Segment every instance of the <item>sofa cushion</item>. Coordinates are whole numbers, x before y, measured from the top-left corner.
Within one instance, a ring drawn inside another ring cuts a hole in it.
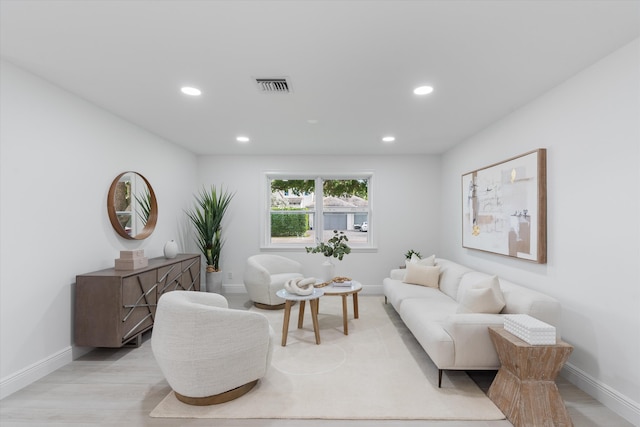
[[[414,262],[409,262],[406,269],[407,271],[404,280],[405,283],[437,288],[439,280],[439,267],[422,265]]]
[[[561,339],[561,334],[560,321],[561,309],[559,301],[554,298],[535,290],[524,287],[505,280],[501,280],[501,285],[506,304],[505,308],[502,311],[503,314],[527,314],[537,319],[555,326],[557,339]]]
[[[383,281],[383,291],[389,303],[399,312],[403,301],[412,298],[432,298],[445,297],[437,288],[433,288],[422,286],[418,286],[405,283],[400,280],[396,280],[389,278],[385,278]]]
[[[440,268],[440,275],[439,286],[440,290],[450,297],[456,299],[458,294],[458,289],[461,280],[464,275],[472,270],[454,262],[443,259],[436,259],[436,263]]]
[[[491,279],[492,275],[480,272],[474,271],[467,272],[461,279],[455,299],[460,302],[465,292],[469,289],[473,288],[476,284],[484,282]]]
[[[460,303],[457,310],[458,313],[491,313],[496,314],[500,312],[505,305],[497,300],[491,288],[473,288],[468,290],[467,290]]]
[[[492,276],[488,279],[476,283],[470,288],[465,291],[460,301],[460,305],[458,309],[458,313],[492,313],[497,314],[505,307],[505,300],[502,292],[500,288],[500,284],[497,276]]]
[[[416,339],[427,352],[437,367],[452,367],[455,363],[455,342],[442,326],[442,322],[455,312],[457,304],[454,300],[432,288],[428,289],[436,291],[433,298],[423,299],[411,298],[403,301],[399,314]]]

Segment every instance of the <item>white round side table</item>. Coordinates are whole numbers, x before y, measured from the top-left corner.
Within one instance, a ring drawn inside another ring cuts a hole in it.
[[[316,344],[320,344],[320,336],[318,322],[318,306],[319,298],[324,295],[324,290],[315,288],[311,295],[299,295],[290,293],[283,289],[276,292],[276,295],[281,298],[285,299],[284,317],[281,346],[286,346],[290,316],[291,307],[294,302],[299,302],[300,304],[298,320],[298,328],[301,329],[303,325],[304,310],[306,301],[310,301],[313,327],[315,335]]]

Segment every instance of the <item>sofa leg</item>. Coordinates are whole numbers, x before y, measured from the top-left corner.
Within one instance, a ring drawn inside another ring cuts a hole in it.
[[[442,378],[443,371],[444,370],[440,369],[438,371],[438,388],[441,388]]]
[[[387,295],[386,297],[385,295],[384,304],[387,304],[388,303],[387,299]]]

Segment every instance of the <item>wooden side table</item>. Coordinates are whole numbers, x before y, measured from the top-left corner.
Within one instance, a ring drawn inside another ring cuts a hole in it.
[[[362,289],[362,284],[353,280],[351,286],[336,286],[332,284],[322,289],[324,290],[324,295],[333,296],[342,296],[343,324],[343,331],[344,335],[348,335],[348,325],[347,302],[348,295],[352,295],[354,312],[354,319],[359,319],[358,294]]]
[[[296,301],[300,303],[298,322],[298,329],[301,329],[303,325],[304,312],[306,300],[310,302],[313,326],[315,335],[316,344],[320,344],[320,337],[318,319],[318,305],[319,299],[325,292],[321,289],[315,289],[311,295],[302,296],[289,293],[284,288],[276,292],[277,297],[285,299],[284,318],[283,324],[282,339],[281,345],[286,347],[291,308],[292,304]]]
[[[557,387],[555,379],[574,348],[561,340],[554,345],[531,345],[510,333],[502,327],[489,327],[489,333],[502,365],[489,389],[488,396],[498,407],[515,427],[548,426],[558,426],[569,427],[573,425]]]

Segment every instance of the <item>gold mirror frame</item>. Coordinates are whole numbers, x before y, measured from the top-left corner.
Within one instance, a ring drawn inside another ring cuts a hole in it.
[[[113,181],[108,192],[107,203],[107,208],[110,221],[115,231],[123,238],[131,240],[142,240],[150,236],[154,230],[157,220],[158,211],[156,198],[152,187],[147,179],[139,173],[132,171],[127,171],[118,175]],[[119,220],[115,202],[116,194],[121,178],[127,174],[135,174],[143,180],[149,191],[149,202],[150,208],[148,217],[142,231],[134,235],[129,235]]]

